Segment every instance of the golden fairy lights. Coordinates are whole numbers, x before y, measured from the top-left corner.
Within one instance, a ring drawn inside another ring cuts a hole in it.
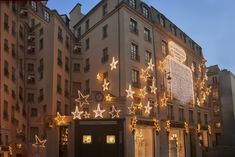
[[[154,128],[157,134],[161,131],[161,128],[159,120],[154,119],[153,122],[154,120]]]
[[[184,122],[184,128],[185,134],[188,134],[189,132],[189,126],[187,122]]]
[[[65,116],[61,116],[59,112],[57,112],[57,116],[53,119],[56,121],[56,125],[60,126],[61,125],[65,125],[66,124],[65,120]]]
[[[170,120],[167,120],[165,123],[165,129],[168,134],[170,132],[171,124]]]
[[[166,94],[164,91],[162,98],[161,96],[160,101],[160,106],[163,107],[167,106],[168,97],[167,99]]]
[[[131,132],[134,133],[135,133],[136,129],[137,121],[138,123],[137,117],[133,117],[132,119],[131,117],[130,128]]]

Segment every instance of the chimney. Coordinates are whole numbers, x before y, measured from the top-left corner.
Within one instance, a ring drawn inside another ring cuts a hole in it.
[[[79,3],[77,3],[77,5],[71,10],[69,14],[70,16],[70,28],[73,32],[73,28],[84,16],[81,12],[81,6],[83,6]]]

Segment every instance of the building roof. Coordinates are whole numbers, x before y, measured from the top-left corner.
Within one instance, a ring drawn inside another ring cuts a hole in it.
[[[208,77],[209,76],[218,74],[220,71],[220,69],[218,65],[212,65],[214,66],[207,67],[208,71],[207,75],[208,73]]]

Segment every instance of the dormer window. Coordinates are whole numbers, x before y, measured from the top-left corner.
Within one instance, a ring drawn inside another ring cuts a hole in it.
[[[37,11],[37,3],[35,1],[31,1],[31,8],[35,11]]]
[[[50,19],[50,16],[48,12],[46,11],[44,11],[44,21],[45,19],[48,23]]]
[[[142,8],[142,12],[145,17],[148,18],[149,18],[149,11],[147,7],[143,6]]]
[[[136,8],[136,0],[129,0],[129,5],[134,8]]]
[[[160,19],[160,23],[164,28],[165,26],[165,20],[161,15]]]

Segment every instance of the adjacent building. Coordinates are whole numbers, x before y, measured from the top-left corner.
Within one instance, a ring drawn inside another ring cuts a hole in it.
[[[139,0],[102,0],[84,16],[81,11],[81,4],[77,4],[70,12],[70,19],[65,15],[59,15],[56,10],[52,10],[46,7],[46,3],[33,1],[25,2],[4,1],[0,3],[1,21],[1,32],[0,83],[3,89],[0,94],[1,105],[0,112],[0,154],[5,157],[7,153],[18,157],[29,156],[92,157],[98,154],[103,157],[109,156],[116,157],[159,157],[163,156],[176,157],[200,157],[212,144],[211,126],[212,122],[209,96],[211,88],[207,86],[207,76],[202,48],[166,17],[153,7]],[[45,148],[41,145],[46,138]],[[42,141],[38,140],[35,136],[36,134]]]

